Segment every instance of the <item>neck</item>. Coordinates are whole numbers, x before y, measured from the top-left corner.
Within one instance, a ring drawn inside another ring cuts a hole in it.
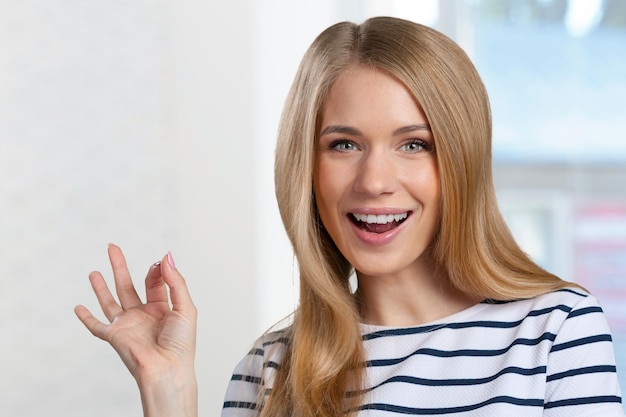
[[[357,271],[358,285],[357,297],[361,308],[361,316],[364,323],[377,325],[403,327],[419,325],[439,319],[463,310],[481,301],[457,290],[451,286],[446,275],[438,272],[432,264],[417,264],[412,267],[398,273],[381,276],[369,276],[362,274]]]

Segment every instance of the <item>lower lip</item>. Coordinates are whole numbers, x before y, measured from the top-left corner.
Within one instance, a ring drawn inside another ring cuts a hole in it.
[[[360,240],[368,245],[375,246],[383,246],[389,243],[394,240],[396,236],[400,233],[409,219],[406,220],[396,227],[395,228],[383,233],[374,233],[368,232],[360,228],[354,223],[349,219],[350,222],[356,235]]]

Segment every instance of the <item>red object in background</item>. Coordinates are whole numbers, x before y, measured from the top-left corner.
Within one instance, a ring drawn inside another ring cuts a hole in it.
[[[600,300],[613,332],[618,333],[626,333],[626,202],[619,203],[596,203],[579,207],[575,213],[574,254],[575,281],[588,289]]]

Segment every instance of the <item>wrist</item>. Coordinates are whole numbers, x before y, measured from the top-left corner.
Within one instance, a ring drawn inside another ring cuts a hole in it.
[[[196,372],[192,368],[185,370],[178,370],[172,373],[162,373],[149,375],[145,375],[137,380],[140,392],[144,417],[197,417],[198,403]]]

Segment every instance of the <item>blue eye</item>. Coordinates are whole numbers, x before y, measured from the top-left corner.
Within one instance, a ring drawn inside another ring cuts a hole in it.
[[[425,141],[420,139],[412,139],[407,141],[401,145],[401,149],[408,152],[415,153],[425,151],[429,151],[431,148],[429,144]]]
[[[352,142],[344,139],[342,140],[336,140],[332,142],[329,146],[330,149],[333,150],[341,152],[346,152],[350,151],[357,150],[357,149],[356,145]]]

